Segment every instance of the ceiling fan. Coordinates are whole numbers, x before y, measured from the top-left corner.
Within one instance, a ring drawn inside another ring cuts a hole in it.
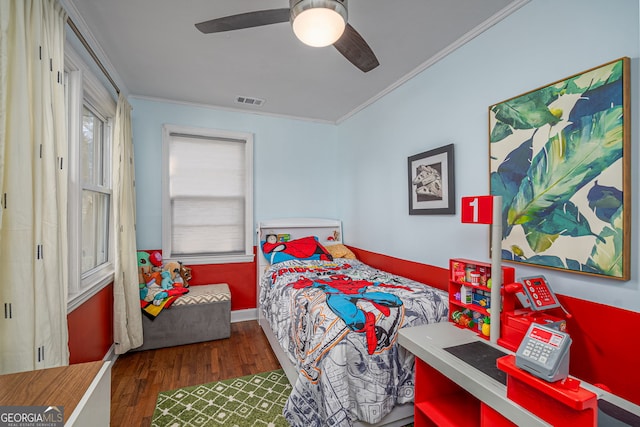
[[[250,12],[213,19],[195,24],[196,28],[205,34],[229,31],[291,21],[294,32],[299,39],[308,45],[319,47],[331,44],[350,62],[365,73],[377,67],[379,62],[372,50],[362,37],[347,21],[347,0],[289,0],[290,7],[286,8],[265,10]]]

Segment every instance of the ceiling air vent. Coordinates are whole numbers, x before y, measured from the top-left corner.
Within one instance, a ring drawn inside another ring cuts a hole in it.
[[[266,100],[251,97],[241,96],[237,96],[236,99],[236,103],[248,105],[251,105],[259,107],[263,105],[265,101]]]

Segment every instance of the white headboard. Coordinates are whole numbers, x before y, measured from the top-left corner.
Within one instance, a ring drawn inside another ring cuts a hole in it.
[[[257,289],[259,298],[259,288],[261,278],[265,270],[269,265],[267,260],[262,253],[261,244],[269,234],[282,235],[289,235],[290,240],[310,236],[317,236],[321,244],[325,246],[337,243],[342,243],[342,226],[341,221],[332,219],[314,218],[280,218],[278,219],[266,220],[258,223],[257,230]]]

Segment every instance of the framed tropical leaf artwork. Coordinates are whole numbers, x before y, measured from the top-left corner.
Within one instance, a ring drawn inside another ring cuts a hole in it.
[[[622,280],[630,279],[630,222],[631,216],[630,167],[630,102],[629,59],[625,57],[496,104],[489,107],[490,173],[490,193],[502,197],[503,232],[501,246],[503,260],[549,268]]]

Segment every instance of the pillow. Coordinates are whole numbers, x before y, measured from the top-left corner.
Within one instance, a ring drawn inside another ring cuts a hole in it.
[[[356,255],[352,252],[349,248],[342,244],[334,244],[332,245],[328,245],[326,248],[333,258],[357,259]]]
[[[330,261],[334,259],[325,247],[320,244],[317,237],[313,236],[304,237],[285,242],[273,241],[276,239],[268,239],[261,243],[263,253],[268,261],[273,264],[293,259],[304,260],[325,260]]]

